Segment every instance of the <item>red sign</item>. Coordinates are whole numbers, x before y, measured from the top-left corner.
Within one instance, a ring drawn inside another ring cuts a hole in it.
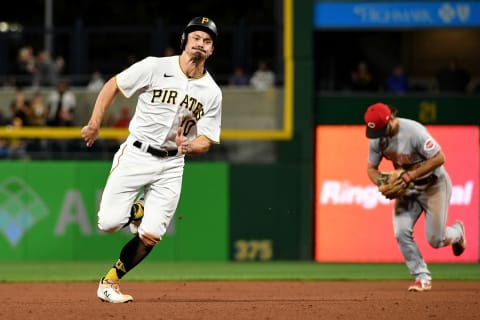
[[[392,220],[393,202],[383,197],[367,176],[368,150],[368,140],[365,135],[365,126],[335,126],[318,126],[316,132],[315,251],[315,260],[325,262],[400,262],[404,261],[394,237]],[[428,130],[441,146],[446,158],[445,166],[452,180],[453,192],[450,204],[447,226],[459,219],[465,223],[467,238],[467,248],[461,257],[454,257],[450,246],[437,249],[431,247],[426,240],[424,218],[423,213],[414,229],[414,237],[427,263],[432,262],[478,262],[479,258],[479,131],[477,126],[427,126]],[[379,167],[383,170],[391,169],[391,163],[384,159]]]

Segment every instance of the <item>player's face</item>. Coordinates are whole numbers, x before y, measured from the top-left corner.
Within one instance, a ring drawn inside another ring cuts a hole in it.
[[[395,134],[395,121],[393,117],[390,117],[389,121],[388,121],[386,130],[385,135],[387,137],[393,137]]]
[[[213,46],[213,41],[211,37],[208,33],[203,31],[198,30],[192,32],[188,34],[188,40],[186,44],[185,49],[189,54],[194,56],[198,58],[202,58],[207,59],[213,52],[214,47]]]
[[[387,137],[392,135],[392,127],[390,121],[389,122],[387,125],[387,128],[385,133],[385,137],[386,135]]]

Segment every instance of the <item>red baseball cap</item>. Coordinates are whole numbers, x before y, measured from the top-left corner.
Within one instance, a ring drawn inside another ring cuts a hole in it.
[[[364,119],[367,126],[366,129],[366,136],[371,139],[378,138],[385,136],[391,112],[390,108],[384,103],[379,102],[372,105],[370,105],[364,115]]]

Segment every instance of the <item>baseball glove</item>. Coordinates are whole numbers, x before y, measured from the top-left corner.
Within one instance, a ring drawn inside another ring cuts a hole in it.
[[[408,174],[405,169],[399,169],[394,171],[388,172],[380,172],[379,176],[377,181],[378,189],[386,198],[390,199],[401,198],[408,190],[413,188],[414,184],[412,180]]]

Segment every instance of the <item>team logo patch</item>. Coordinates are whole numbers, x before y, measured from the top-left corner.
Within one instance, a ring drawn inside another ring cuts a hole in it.
[[[432,138],[430,138],[426,140],[424,144],[424,149],[425,151],[429,151],[433,150],[436,146],[437,145],[436,141]]]
[[[371,122],[368,122],[367,125],[368,127],[374,129],[375,127],[375,123]]]

